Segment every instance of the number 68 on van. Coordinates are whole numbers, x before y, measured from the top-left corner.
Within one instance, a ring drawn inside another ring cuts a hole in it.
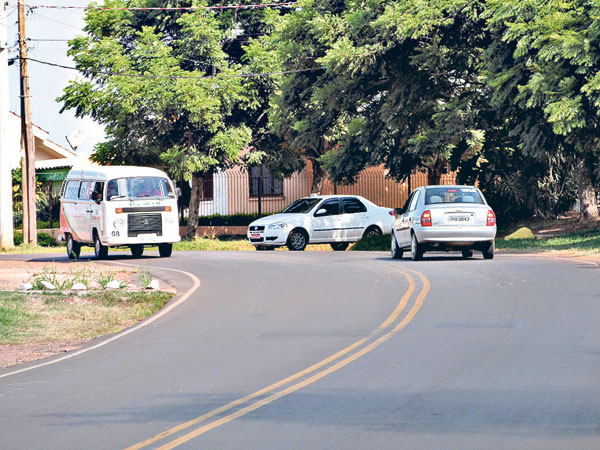
[[[78,258],[82,246],[93,246],[96,258],[102,259],[107,256],[109,247],[129,247],[134,257],[142,256],[145,246],[158,246],[160,256],[167,257],[171,255],[173,243],[180,241],[177,202],[179,191],[164,172],[153,168],[129,166],[114,166],[112,167],[93,167],[82,169],[72,169],[68,174],[61,188],[60,227],[67,245],[67,254],[70,259]]]

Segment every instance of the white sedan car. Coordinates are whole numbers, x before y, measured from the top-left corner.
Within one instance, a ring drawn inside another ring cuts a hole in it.
[[[496,220],[494,211],[487,203],[481,191],[474,186],[425,186],[417,188],[412,192],[403,208],[396,210],[397,218],[394,222],[391,243],[391,254],[394,259],[402,258],[404,250],[410,250],[412,260],[420,260],[426,251],[454,250],[461,251],[464,258],[473,257],[473,250],[481,251],[485,259],[493,259],[495,250]]]
[[[377,206],[361,196],[335,195],[327,196],[313,196],[299,199],[288,206],[281,213],[261,218],[251,223],[248,229],[248,240],[259,250],[269,250],[281,246],[287,246],[290,250],[299,251],[304,250],[307,244],[330,244],[334,250],[344,251],[350,243],[357,241],[366,236],[374,234],[385,234],[390,233],[394,218],[392,209]]]

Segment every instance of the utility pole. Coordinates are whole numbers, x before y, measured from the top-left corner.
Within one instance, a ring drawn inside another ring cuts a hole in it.
[[[7,3],[3,0],[1,0],[0,9],[0,249],[7,249],[13,247],[13,213],[11,152],[15,150],[10,148],[8,139],[9,127],[8,121],[9,117],[8,58],[8,51],[9,53],[7,34]]]
[[[24,0],[18,0],[18,15],[20,59],[21,99],[22,141],[24,148],[24,156],[22,165],[23,195],[23,242],[28,244],[37,245],[36,201],[35,200],[35,151],[30,102],[30,93],[29,84],[26,36],[25,28],[26,24]]]

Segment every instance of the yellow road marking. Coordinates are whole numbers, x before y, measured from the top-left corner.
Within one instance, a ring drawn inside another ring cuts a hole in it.
[[[362,349],[348,356],[329,367],[296,384],[245,407],[222,418],[201,427],[157,448],[161,450],[172,449],[215,428],[232,421],[294,392],[338,370],[371,351],[389,339],[410,322],[421,307],[424,299],[428,292],[430,285],[426,277],[418,272],[410,270],[419,276],[423,284],[423,288],[415,301],[415,303],[405,318],[393,329]],[[409,283],[409,287],[393,312],[371,335],[356,342],[333,355],[287,378],[268,387],[223,406],[196,418],[168,430],[144,441],[129,447],[124,450],[138,450],[226,411],[270,392],[318,369],[361,346],[376,334],[387,328],[395,321],[406,306],[415,289],[415,284],[412,276],[401,269],[395,269],[405,276]]]

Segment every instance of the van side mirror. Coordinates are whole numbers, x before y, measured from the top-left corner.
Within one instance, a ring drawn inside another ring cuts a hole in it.
[[[181,189],[182,188],[176,187],[175,189],[175,193],[177,198],[180,198],[182,194]]]

